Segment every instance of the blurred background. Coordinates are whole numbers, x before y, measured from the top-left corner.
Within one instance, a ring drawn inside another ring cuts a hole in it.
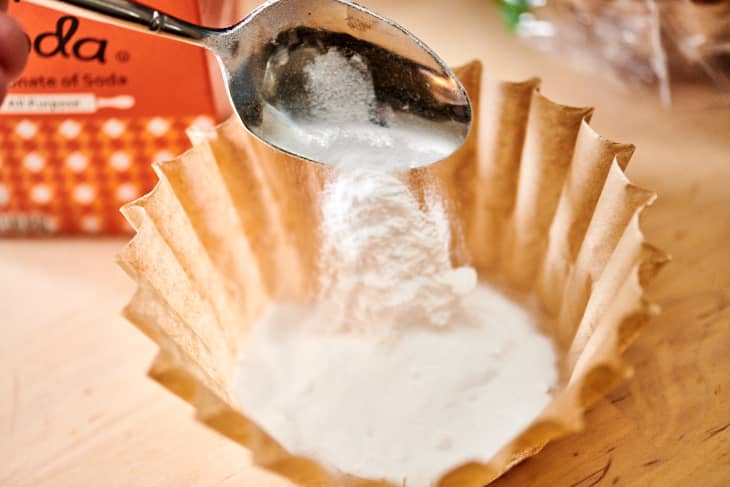
[[[120,205],[149,191],[156,180],[149,163],[170,158],[189,147],[187,129],[207,128],[232,114],[214,58],[196,48],[117,29],[24,3],[14,3],[10,10],[24,24],[34,42],[30,63],[0,109],[0,132],[5,163],[0,168],[0,235],[104,235],[130,233],[117,210]],[[396,19],[422,37],[454,66],[479,57],[489,76],[518,80],[541,75],[545,89],[557,84],[556,95],[566,88],[561,72],[582,77],[580,86],[561,102],[582,105],[601,105],[596,90],[641,96],[643,104],[661,104],[663,117],[675,111],[719,110],[730,104],[730,2],[699,0],[459,0],[447,4],[434,0],[366,1],[362,3]],[[259,4],[258,0],[157,0],[155,6],[189,20],[215,27],[236,23]],[[589,87],[591,96],[581,97],[580,90]]]

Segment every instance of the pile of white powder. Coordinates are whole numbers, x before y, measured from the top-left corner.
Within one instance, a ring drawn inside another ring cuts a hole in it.
[[[538,332],[531,315],[490,287],[477,284],[473,268],[452,268],[449,257],[449,220],[437,197],[423,210],[396,172],[409,164],[383,161],[366,168],[356,168],[356,156],[349,154],[335,177],[328,183],[323,196],[322,297],[316,305],[277,303],[254,325],[237,370],[236,395],[244,412],[292,454],[310,457],[333,470],[370,479],[382,479],[410,487],[432,486],[440,476],[466,461],[486,461],[528,425],[550,401],[549,389],[557,382],[556,356],[550,341]],[[400,161],[397,152],[390,160]]]

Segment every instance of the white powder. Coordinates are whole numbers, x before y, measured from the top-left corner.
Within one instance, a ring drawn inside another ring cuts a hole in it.
[[[460,298],[476,286],[476,274],[472,268],[451,269],[449,253],[449,222],[439,201],[431,202],[425,213],[405,184],[396,175],[368,169],[342,170],[326,188],[323,203],[324,277],[322,302],[320,309],[324,325],[332,329],[353,331],[384,336],[411,326],[444,327],[450,322],[454,313],[460,309]]]
[[[262,123],[256,133],[280,147],[313,160],[333,165],[359,167],[365,159],[370,167],[391,168],[392,162],[397,160],[402,168],[419,167],[442,159],[453,152],[455,135],[463,129],[457,122],[430,121],[405,113],[394,113],[391,108],[378,104],[371,76],[364,59],[357,54],[347,55],[335,48],[330,48],[326,53],[318,55],[302,69],[306,77],[304,87],[308,102],[307,115],[294,120],[268,103],[263,106]],[[388,119],[387,126],[381,125],[378,120],[384,117]]]
[[[309,306],[277,304],[253,327],[249,350],[240,359],[236,392],[244,412],[292,453],[311,457],[331,469],[371,479],[383,479],[411,487],[427,487],[449,470],[467,461],[486,461],[531,422],[550,400],[549,389],[557,380],[554,351],[549,341],[535,331],[530,315],[495,291],[482,285],[465,298],[465,305],[447,331],[427,326],[410,329],[395,342],[386,344],[351,333],[313,334],[323,318]]]
[[[237,368],[236,395],[244,412],[292,454],[311,457],[333,470],[370,479],[382,479],[411,487],[427,487],[457,465],[471,461],[486,461],[525,428],[550,401],[549,389],[557,382],[556,359],[551,342],[536,330],[532,316],[492,288],[476,284],[476,274],[472,268],[452,268],[449,256],[449,220],[437,197],[431,199],[423,210],[399,176],[390,172],[410,167],[402,149],[387,148],[364,168],[359,167],[358,150],[342,150],[341,169],[324,190],[323,207],[322,296],[316,305],[277,303],[253,327]],[[346,60],[327,56],[312,70],[328,69]],[[367,86],[353,97],[364,108],[371,104]],[[340,103],[341,94],[335,95],[333,103]]]
[[[305,86],[310,104],[310,111],[313,119],[331,124],[346,122],[368,122],[374,115],[376,108],[376,102],[372,79],[369,69],[359,54],[355,54],[348,58],[343,55],[336,49],[329,49],[325,54],[315,57],[313,61],[304,68],[307,82]]]

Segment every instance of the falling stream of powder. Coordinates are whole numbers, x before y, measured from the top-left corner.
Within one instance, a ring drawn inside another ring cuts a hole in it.
[[[446,327],[450,322],[462,296],[471,291],[476,284],[476,273],[470,268],[453,269],[450,262],[449,241],[449,221],[439,201],[431,202],[425,212],[420,208],[418,202],[398,176],[377,170],[351,169],[340,172],[327,187],[323,199],[323,298],[320,307],[325,323],[330,329],[386,336],[412,326]]]
[[[323,290],[320,311],[328,328],[384,336],[410,326],[447,326],[459,297],[474,289],[477,274],[470,268],[452,269],[449,252],[450,234],[449,221],[439,200],[428,201],[425,212],[397,173],[408,169],[411,160],[418,157],[407,145],[395,144],[387,138],[376,138],[366,145],[371,152],[374,147],[387,147],[381,159],[371,160],[364,168],[359,152],[351,148],[337,159],[338,169],[326,188],[323,200]],[[374,116],[375,95],[369,71],[357,54],[347,57],[333,48],[306,67],[308,98],[313,101],[312,113],[326,121],[366,123]]]

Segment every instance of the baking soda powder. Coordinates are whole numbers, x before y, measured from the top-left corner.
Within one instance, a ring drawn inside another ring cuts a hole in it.
[[[343,154],[344,164],[325,188],[322,206],[322,294],[317,304],[275,303],[253,327],[237,368],[236,395],[245,413],[293,455],[309,457],[337,472],[414,487],[429,487],[450,470],[469,461],[485,462],[530,424],[551,399],[549,392],[557,380],[556,357],[551,342],[537,331],[533,316],[494,289],[476,282],[476,272],[470,267],[452,268],[449,254],[450,222],[438,198],[430,198],[424,210],[395,171],[405,167],[386,162],[367,168],[357,168],[356,153]],[[369,93],[363,89],[358,103],[367,103]],[[395,154],[390,160],[407,160]]]

